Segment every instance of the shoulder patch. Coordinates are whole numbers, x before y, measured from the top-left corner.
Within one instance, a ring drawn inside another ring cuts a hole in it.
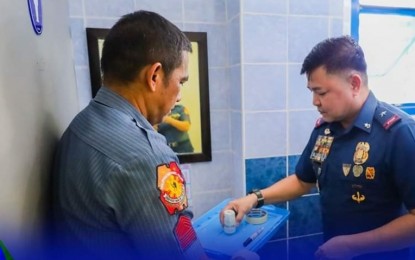
[[[170,215],[172,215],[178,212],[181,212],[188,207],[188,204],[186,192],[186,183],[180,168],[179,167],[176,162],[171,162],[170,164],[162,165],[157,166],[157,187],[160,191],[160,195],[159,197],[161,201]]]
[[[317,119],[317,120],[315,124],[315,128],[319,128],[321,126],[326,123],[323,119],[324,118],[321,118]]]
[[[388,130],[389,128],[401,120],[401,117],[389,109],[384,107],[378,106],[375,113],[375,119],[382,125],[384,129]]]

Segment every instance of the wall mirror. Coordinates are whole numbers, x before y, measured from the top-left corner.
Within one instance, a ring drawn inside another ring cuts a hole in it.
[[[187,81],[181,91],[182,99],[168,116],[176,120],[182,120],[186,119],[190,120],[190,128],[185,132],[193,149],[187,149],[189,142],[186,141],[187,145],[183,145],[185,137],[176,131],[172,133],[167,132],[166,128],[169,123],[173,126],[173,120],[166,120],[160,127],[159,133],[164,134],[169,144],[177,154],[181,163],[190,163],[207,161],[211,161],[211,144],[210,121],[208,73],[207,36],[206,32],[184,32],[191,42],[193,50],[189,60],[189,81]],[[109,29],[99,28],[86,28],[92,96],[94,97],[102,84],[101,76],[100,61],[101,53],[104,42]],[[179,141],[177,136],[181,136]]]

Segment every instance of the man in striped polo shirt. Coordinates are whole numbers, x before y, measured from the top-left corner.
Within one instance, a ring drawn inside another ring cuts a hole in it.
[[[188,78],[188,57],[191,50],[191,43],[177,27],[156,13],[145,11],[138,11],[122,17],[112,28],[107,35],[102,52],[101,65],[103,76],[103,85],[88,106],[76,116],[63,135],[56,155],[54,177],[55,219],[59,244],[56,251],[59,258],[82,259],[201,259],[206,257],[191,223],[192,212],[185,211],[188,205],[184,179],[178,164],[178,159],[175,153],[167,146],[165,138],[154,130],[152,126],[161,122],[164,117],[180,99],[180,89]]]

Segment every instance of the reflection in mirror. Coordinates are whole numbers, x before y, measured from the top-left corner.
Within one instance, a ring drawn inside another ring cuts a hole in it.
[[[158,132],[166,137],[167,143],[171,148],[174,151],[179,154],[192,153],[195,151],[193,143],[194,143],[194,138],[190,138],[189,134],[191,127],[190,113],[188,107],[187,107],[180,103],[177,103],[173,108],[169,114],[164,117],[161,123],[155,126],[155,128]]]

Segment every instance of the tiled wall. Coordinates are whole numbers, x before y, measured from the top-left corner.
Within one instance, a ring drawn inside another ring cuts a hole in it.
[[[343,1],[336,0],[161,0],[68,0],[70,13],[78,94],[81,110],[91,99],[85,28],[90,27],[110,28],[121,15],[134,10],[143,9],[155,11],[169,19],[184,31],[203,31],[208,33],[209,81],[213,161],[188,165],[191,178],[191,193],[195,217],[199,216],[225,198],[241,196],[248,190],[267,186],[293,172],[295,164],[306,142],[318,115],[311,103],[311,93],[307,91],[305,78],[299,74],[302,61],[311,48],[325,37],[343,34]],[[321,242],[321,228],[318,196],[315,191],[299,199],[279,205],[288,208],[291,214],[287,224],[259,251],[263,258],[282,259],[310,259],[313,251]]]
[[[311,94],[306,88],[306,78],[299,73],[303,59],[315,44],[330,36],[337,36],[343,34],[343,1],[318,0],[260,1],[246,0],[241,2],[241,31],[242,45],[241,62],[242,120],[244,134],[243,139],[243,154],[246,177],[246,192],[255,188],[263,188],[295,172],[295,165],[308,139],[318,115],[311,102]],[[290,210],[290,216],[286,224],[278,232],[259,252],[263,259],[313,259],[313,254],[322,241],[321,213],[318,192],[314,189],[311,193],[292,201],[277,206]]]

